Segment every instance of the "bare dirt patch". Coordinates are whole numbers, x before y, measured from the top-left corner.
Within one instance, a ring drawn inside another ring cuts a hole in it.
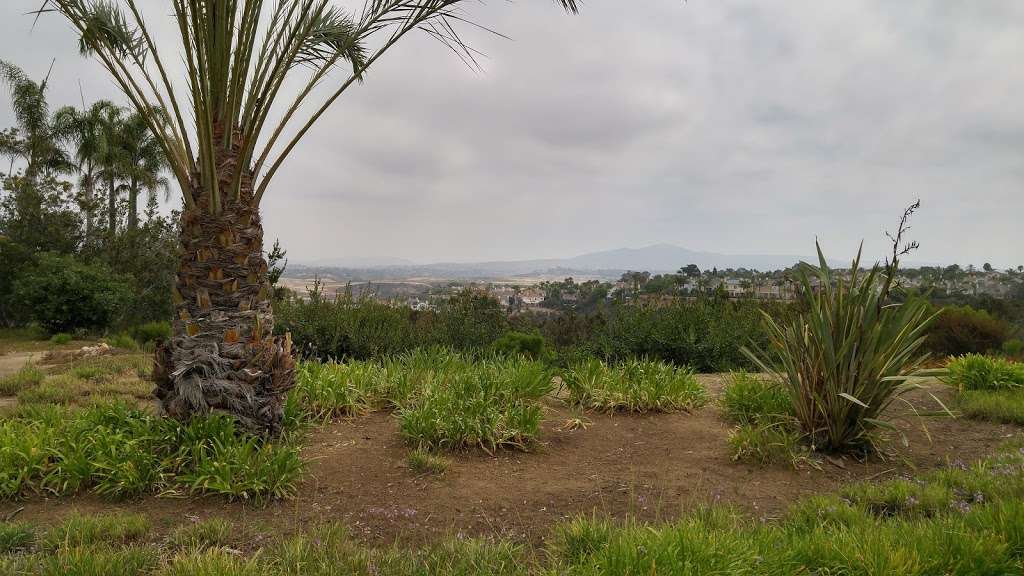
[[[491,455],[479,450],[451,455],[448,471],[441,477],[414,474],[404,463],[409,448],[400,437],[394,417],[384,412],[338,422],[313,431],[302,454],[310,461],[308,476],[295,499],[259,507],[212,498],[194,499],[147,498],[140,501],[113,503],[91,496],[1,504],[0,517],[24,505],[18,519],[49,523],[75,509],[86,513],[120,509],[148,514],[157,526],[169,526],[208,516],[223,516],[248,529],[287,533],[328,521],[338,521],[349,527],[358,539],[375,544],[428,542],[452,534],[505,536],[540,542],[556,522],[576,514],[596,512],[622,518],[669,519],[704,503],[729,503],[759,518],[776,517],[801,496],[835,490],[845,483],[862,479],[880,479],[937,468],[955,460],[971,461],[991,452],[1002,442],[1021,431],[1019,427],[944,417],[924,419],[929,434],[923,432],[920,419],[910,417],[902,425],[910,444],[906,449],[895,438],[887,444],[892,454],[863,461],[847,458],[793,468],[785,466],[762,467],[732,462],[726,441],[730,428],[714,405],[690,414],[609,415],[587,414],[590,423],[585,429],[565,430],[562,425],[574,414],[555,400],[549,401],[540,444],[530,452],[501,452]],[[925,392],[916,392],[910,397],[919,410],[933,410],[939,407]],[[700,377],[716,397],[721,387],[722,377],[711,375]],[[951,391],[935,383],[932,390],[946,401]]]

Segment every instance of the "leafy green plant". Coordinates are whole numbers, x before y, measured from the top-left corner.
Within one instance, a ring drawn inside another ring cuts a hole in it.
[[[803,311],[791,321],[781,323],[766,315],[765,321],[770,337],[767,349],[745,349],[752,360],[788,392],[796,419],[814,449],[836,451],[867,448],[871,440],[871,433],[879,427],[894,428],[880,416],[896,399],[915,386],[907,378],[921,367],[927,355],[921,352],[932,317],[926,304],[915,299],[899,306],[887,301],[897,267],[896,257],[885,271],[877,264],[865,273],[860,269],[860,251],[847,274],[838,275],[831,271],[818,245],[819,267],[804,265],[798,270],[799,298]]]
[[[692,370],[649,359],[630,360],[611,366],[598,359],[590,359],[570,367],[563,376],[563,383],[569,391],[569,404],[597,410],[634,412],[692,410],[703,406],[707,401],[707,392],[696,379]]]
[[[1017,359],[1024,361],[1024,340],[1018,339],[1014,339],[1004,342],[1002,348],[1002,352],[1006,357]]]
[[[0,378],[0,396],[6,396],[15,395],[23,391],[37,386],[43,382],[45,378],[45,373],[34,364],[28,363],[13,374]]]
[[[15,280],[13,287],[13,300],[25,310],[27,315],[52,333],[71,332],[77,329],[104,329],[116,320],[118,312],[129,299],[130,295],[126,282],[104,266],[97,264],[86,264],[72,258],[50,254],[41,254],[36,266]]]
[[[961,390],[995,390],[1014,389],[1024,387],[1024,364],[1012,362],[1003,358],[986,356],[975,354],[970,354],[951,359],[947,365],[948,374],[945,381]]]
[[[73,339],[72,335],[65,332],[61,332],[53,335],[50,339],[50,342],[57,345],[62,345],[70,343]]]

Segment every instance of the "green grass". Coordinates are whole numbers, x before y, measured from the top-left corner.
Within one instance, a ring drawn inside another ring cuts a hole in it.
[[[11,396],[39,385],[45,378],[45,373],[33,364],[30,363],[25,365],[15,373],[4,377],[0,378],[0,396]]]
[[[703,406],[707,401],[707,392],[695,377],[693,371],[685,367],[680,368],[659,361],[642,359],[626,361],[613,367],[596,358],[572,365],[564,374],[563,381],[569,392],[569,403],[584,408],[610,412],[620,411],[635,412],[692,410]]]
[[[31,526],[19,523],[0,522],[0,555],[9,554],[30,548],[36,542],[36,530]]]
[[[776,464],[795,464],[802,452],[806,451],[801,442],[801,436],[796,427],[786,422],[774,422],[776,423],[758,424],[750,423],[741,425],[731,430],[727,439],[734,460],[755,463],[763,465]]]
[[[232,541],[232,524],[224,519],[215,517],[190,524],[180,526],[172,532],[168,540],[170,546],[181,549],[202,549],[228,546]]]
[[[151,525],[147,518],[141,514],[119,513],[96,515],[85,515],[74,512],[59,525],[49,530],[41,540],[40,547],[45,550],[69,549],[94,546],[98,544],[113,545],[126,545],[141,541],[150,533]]]
[[[951,359],[947,366],[948,374],[945,381],[961,390],[999,390],[1016,389],[1024,387],[1024,364],[1011,361],[1003,358],[986,356],[975,354],[970,354]]]
[[[160,417],[123,403],[98,403],[82,409],[72,410],[43,405],[19,410],[13,417],[0,421],[0,498],[9,499],[42,494],[64,495],[87,491],[111,497],[130,497],[146,494],[214,494],[236,499],[260,501],[291,496],[303,469],[298,447],[286,441],[268,442],[242,434],[229,417],[216,415],[194,419],[186,424]]]
[[[18,402],[25,404],[45,404],[66,405],[70,404],[77,398],[86,391],[86,383],[69,374],[61,374],[48,377],[36,386],[24,388],[17,393]]]
[[[415,449],[408,454],[406,461],[409,468],[414,472],[421,474],[427,474],[442,475],[447,471],[449,464],[448,460],[440,456],[433,454],[426,450],[420,449]]]
[[[729,381],[725,387],[720,402],[725,418],[739,425],[758,424],[768,424],[785,420],[793,420],[793,406],[786,389],[761,377],[743,372],[729,374]]]

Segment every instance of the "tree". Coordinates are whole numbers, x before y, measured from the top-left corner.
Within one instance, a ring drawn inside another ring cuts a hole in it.
[[[229,412],[252,431],[277,432],[283,420],[283,394],[294,385],[290,338],[272,336],[273,318],[259,207],[272,179],[309,129],[348,88],[365,77],[366,70],[409,32],[421,29],[471,61],[474,53],[462,42],[454,26],[466,18],[458,11],[464,0],[367,0],[356,18],[322,0],[175,0],[171,7],[186,69],[187,92],[175,87],[136,0],[44,0],[40,12],[57,11],[77,30],[83,52],[98,59],[152,130],[164,152],[183,197],[180,238],[182,246],[176,284],[173,339],[157,348],[154,374],[159,402],[169,416],[181,418],[214,410]],[[316,86],[324,86],[343,62],[351,68],[319,104],[309,102]],[[301,71],[308,72],[294,97],[286,97],[281,87]],[[576,0],[557,0],[565,9],[576,11]],[[272,120],[271,111],[276,103],[284,113]],[[193,111],[192,126],[184,120]],[[301,110],[311,111],[301,121]],[[161,17],[165,8],[154,9]]]

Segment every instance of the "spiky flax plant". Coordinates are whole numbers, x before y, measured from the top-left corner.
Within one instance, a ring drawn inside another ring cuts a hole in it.
[[[253,431],[272,433],[280,429],[284,393],[293,386],[293,362],[290,338],[272,336],[273,321],[259,205],[276,173],[311,127],[386,52],[413,30],[424,31],[471,62],[474,53],[460,38],[455,27],[467,21],[461,9],[466,0],[368,0],[352,14],[324,0],[176,0],[146,3],[139,0],[44,0],[37,13],[55,12],[64,16],[78,34],[82,53],[97,58],[155,135],[183,196],[173,338],[158,347],[154,375],[161,405],[168,415],[179,418],[211,411],[228,412]],[[157,27],[148,25],[145,17],[166,18],[169,12],[174,24],[173,43],[178,54],[169,55],[168,45],[155,39]],[[565,10],[576,12],[578,0],[557,0]],[[184,73],[169,67],[182,61]]]

